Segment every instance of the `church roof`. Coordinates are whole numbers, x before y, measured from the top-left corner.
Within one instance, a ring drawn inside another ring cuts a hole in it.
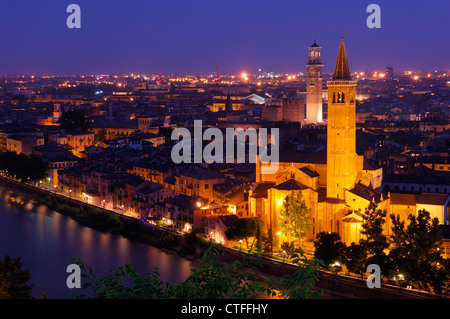
[[[350,192],[357,196],[367,200],[372,202],[372,199],[375,203],[379,203],[383,201],[383,198],[382,193],[369,187],[362,184],[356,184],[354,188],[348,191]]]
[[[263,197],[267,197],[267,193],[268,189],[272,188],[275,184],[276,183],[270,182],[260,182],[253,188],[251,197],[256,198]]]
[[[339,49],[335,67],[333,76],[332,80],[345,80],[352,81],[351,76],[347,58],[346,50],[345,49],[345,45],[342,36],[342,38]]]
[[[317,172],[313,171],[310,169],[306,167],[303,167],[298,170],[302,171],[305,174],[311,178],[318,177],[320,176]]]
[[[308,188],[308,187],[297,181],[293,179],[290,179],[272,188],[279,190],[286,190],[290,191],[297,190],[302,190]]]

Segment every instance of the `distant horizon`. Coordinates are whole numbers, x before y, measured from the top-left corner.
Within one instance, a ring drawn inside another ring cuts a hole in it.
[[[159,76],[157,75],[166,76],[215,76],[215,72],[205,73],[186,73],[176,72],[158,73],[142,72],[108,73],[103,72],[101,73],[58,73],[60,74],[52,73],[20,73],[0,74],[0,77],[20,77],[24,76],[28,77],[35,76],[39,77],[48,76],[53,77],[62,76],[128,76],[132,75],[147,76]],[[397,70],[394,66],[388,65],[382,69],[373,69],[365,68],[355,71],[351,71],[352,75],[356,73],[368,71],[373,72],[384,72],[386,67],[393,67],[394,74],[402,74],[405,72],[410,71],[414,74],[423,73],[435,73],[439,74],[448,72],[449,70],[427,69],[429,70],[411,69]],[[306,78],[306,67],[305,71],[276,73],[275,71],[262,71],[262,73],[274,73],[280,75],[290,75],[302,73]],[[227,73],[219,74],[219,77],[224,76],[240,76],[241,72],[236,73]],[[333,71],[324,71],[323,74],[332,75]],[[251,73],[247,72],[248,75],[255,76],[259,73]]]

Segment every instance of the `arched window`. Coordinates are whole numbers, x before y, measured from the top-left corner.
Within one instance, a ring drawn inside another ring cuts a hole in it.
[[[336,94],[337,93],[333,92],[332,101],[332,103],[336,103]]]
[[[346,93],[342,92],[342,99],[341,103],[345,103],[345,94]]]

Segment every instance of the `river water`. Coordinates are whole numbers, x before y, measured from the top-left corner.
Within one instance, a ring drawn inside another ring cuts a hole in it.
[[[170,254],[151,246],[131,241],[120,236],[101,232],[82,226],[68,217],[59,214],[38,203],[26,199],[18,193],[0,187],[0,259],[9,254],[10,258],[20,257],[23,264],[22,269],[29,269],[31,276],[29,283],[34,285],[32,295],[38,299],[44,291],[48,299],[72,299],[71,293],[82,293],[82,289],[69,289],[66,284],[67,277],[71,274],[66,272],[67,266],[73,262],[68,259],[72,256],[76,256],[93,268],[94,273],[98,276],[104,276],[113,270],[128,263],[132,264],[134,270],[143,273],[154,267],[158,267],[161,279],[170,283],[176,283],[184,280],[189,276],[194,265],[189,261],[176,255]]]

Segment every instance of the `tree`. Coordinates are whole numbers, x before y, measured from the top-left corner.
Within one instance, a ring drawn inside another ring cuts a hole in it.
[[[158,135],[164,136],[165,138],[165,143],[170,143],[172,141],[171,136],[174,129],[170,127],[160,127],[158,131]]]
[[[367,258],[367,250],[361,245],[353,242],[345,248],[345,256],[344,263],[349,271],[358,274],[362,276],[366,271],[366,266],[365,266]]]
[[[0,169],[7,171],[9,175],[14,177],[20,180],[29,181],[34,181],[45,178],[47,173],[47,166],[39,156],[32,154],[29,157],[23,153],[19,154],[9,151],[5,151],[7,152],[0,153]]]
[[[360,240],[359,244],[367,251],[367,257],[366,266],[370,264],[377,264],[383,269],[390,269],[389,262],[386,251],[389,247],[389,243],[386,236],[383,232],[383,226],[385,222],[386,215],[386,211],[377,208],[377,204],[371,203],[362,216],[363,220],[361,234],[366,236],[365,238]]]
[[[331,264],[335,262],[343,263],[345,259],[345,254],[344,256],[345,248],[345,244],[341,242],[341,238],[339,234],[334,232],[331,233],[325,232],[318,233],[314,242],[315,249],[314,256],[316,258],[322,260],[325,267],[330,268]]]
[[[271,293],[268,296],[275,296],[282,299],[317,299],[324,293],[320,290],[315,290],[315,287],[318,281],[318,270],[323,264],[319,259],[307,259],[302,250],[300,249],[296,249],[291,257],[298,265],[296,269],[292,274],[288,274],[278,278],[269,279]]]
[[[0,262],[0,299],[32,299],[31,292],[33,285],[28,285],[27,283],[31,278],[29,270],[22,270],[23,265],[19,257],[12,259],[6,254]]]
[[[273,233],[272,229],[268,229],[267,235],[263,240],[263,252],[269,254],[270,256],[273,252],[273,248],[274,242]]]
[[[228,240],[240,240],[244,239],[246,242],[247,249],[249,249],[249,245],[248,240],[251,237],[256,237],[258,232],[258,228],[262,228],[262,222],[259,218],[255,217],[248,218],[241,218],[236,221],[225,233]],[[252,246],[253,248],[253,243]]]
[[[289,256],[294,252],[295,248],[295,245],[292,241],[291,243],[287,242],[283,242],[280,247],[283,251],[284,255],[284,259],[288,254]]]
[[[307,236],[307,232],[311,230],[313,226],[312,221],[310,216],[311,212],[311,208],[306,206],[306,202],[302,199],[302,195],[300,192],[296,192],[292,191],[285,199],[283,203],[283,208],[279,216],[279,225],[284,233],[288,235],[290,239],[295,240],[302,239]]]
[[[107,130],[104,128],[103,128],[99,130],[95,137],[95,139],[97,142],[101,142],[105,140],[107,136]]]
[[[252,299],[277,296],[283,298],[320,298],[321,292],[314,289],[318,279],[318,268],[320,264],[317,260],[309,260],[302,255],[298,266],[292,275],[287,275],[277,278],[257,276],[256,274],[261,265],[260,256],[247,254],[242,259],[229,263],[225,263],[219,260],[219,251],[215,248],[209,248],[200,261],[197,269],[193,269],[191,275],[183,282],[172,284],[161,281],[157,267],[142,275],[133,271],[130,263],[114,271],[108,276],[101,278],[96,276],[91,268],[78,259],[76,263],[80,266],[84,280],[82,290],[91,292],[72,295],[79,299],[226,299]]]
[[[439,224],[439,220],[436,218],[431,219],[429,211],[423,210],[419,210],[416,216],[412,214],[408,216],[409,224],[405,227],[405,221],[401,221],[398,215],[391,214],[394,247],[389,254],[394,264],[394,271],[401,273],[406,277],[406,279],[417,284],[419,288],[424,289],[433,290],[438,293],[443,293],[446,287],[449,283],[447,263],[444,260],[442,254],[442,244],[443,240]]]
[[[66,130],[71,130],[78,129],[84,131],[88,130],[89,129],[91,124],[91,120],[85,116],[85,112],[82,110],[77,109],[73,109],[63,113],[62,114],[59,119],[59,123],[61,127],[62,128]]]

